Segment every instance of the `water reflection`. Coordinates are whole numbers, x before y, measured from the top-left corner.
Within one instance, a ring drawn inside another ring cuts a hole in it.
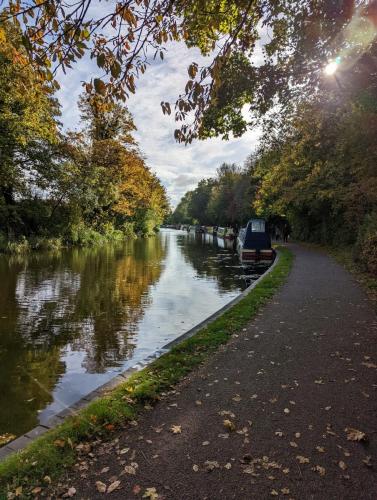
[[[7,432],[18,434],[26,431],[89,392],[112,377],[116,371],[122,370],[201,321],[237,295],[247,285],[236,258],[230,249],[220,248],[210,239],[181,232],[166,231],[153,238],[92,249],[75,249],[54,253],[33,254],[25,258],[0,257],[0,434]]]

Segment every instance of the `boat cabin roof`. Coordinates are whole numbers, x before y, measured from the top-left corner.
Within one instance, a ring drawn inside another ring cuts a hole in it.
[[[246,227],[243,240],[243,247],[246,249],[256,249],[258,250],[271,248],[271,241],[269,233],[268,233],[265,220],[261,218],[254,218],[250,219]]]

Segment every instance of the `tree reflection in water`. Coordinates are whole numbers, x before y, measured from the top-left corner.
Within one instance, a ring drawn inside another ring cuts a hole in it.
[[[72,249],[54,253],[37,253],[24,257],[0,257],[0,434],[9,433],[19,434],[29,430],[40,421],[45,422],[49,417],[110,379],[115,373],[133,364],[195,325],[226,304],[249,284],[237,257],[231,250],[221,247],[221,239],[216,246],[209,236],[193,235],[178,231],[162,231],[160,235],[147,239],[132,240],[121,245],[110,245],[88,249]]]
[[[166,250],[161,239],[157,237],[144,240],[132,240],[123,245],[88,249],[76,249],[54,253],[32,254],[26,258],[0,256],[1,293],[0,298],[0,433],[7,432],[18,434],[33,427],[37,422],[37,412],[52,401],[52,392],[60,377],[67,370],[61,354],[66,350],[85,352],[82,366],[87,372],[100,373],[111,367],[119,365],[121,361],[131,356],[134,345],[132,337],[148,301],[148,289],[159,279]]]

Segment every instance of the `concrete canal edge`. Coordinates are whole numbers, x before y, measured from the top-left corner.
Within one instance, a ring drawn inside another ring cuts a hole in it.
[[[164,354],[168,352],[175,346],[185,340],[188,339],[213,322],[238,303],[246,296],[269,274],[273,271],[281,257],[279,251],[277,251],[275,260],[271,266],[256,280],[240,294],[217,311],[189,330],[157,350],[146,358],[138,362],[133,366],[120,373],[110,380],[62,411],[51,418],[45,424],[40,424],[28,432],[3,446],[0,450],[0,462],[12,454],[22,450],[45,433],[63,423],[66,418],[75,415],[82,409],[89,405],[92,401],[104,395],[126,381],[134,373],[141,370]]]

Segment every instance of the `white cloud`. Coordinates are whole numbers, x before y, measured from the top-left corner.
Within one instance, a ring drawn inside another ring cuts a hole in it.
[[[185,45],[176,43],[168,47],[164,62],[154,61],[143,76],[137,83],[137,92],[128,100],[128,106],[134,117],[137,128],[137,139],[147,159],[148,164],[166,186],[169,196],[174,206],[188,189],[193,189],[201,178],[212,176],[221,162],[231,162],[242,163],[254,147],[258,139],[258,132],[249,131],[241,138],[224,141],[218,138],[195,142],[186,146],[175,142],[173,135],[176,124],[173,116],[162,115],[160,101],[169,101],[173,104],[187,81],[187,66],[194,61],[201,63],[206,59],[195,49],[188,49]],[[66,75],[61,75],[59,79],[61,86],[58,96],[62,104],[62,120],[65,128],[76,128],[79,122],[79,116],[77,108],[77,99],[82,90],[81,82],[98,75],[98,69],[88,57],[81,61]]]

